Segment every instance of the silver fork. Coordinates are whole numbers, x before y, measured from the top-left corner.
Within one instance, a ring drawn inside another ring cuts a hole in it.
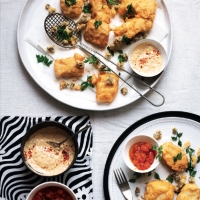
[[[132,195],[130,187],[126,178],[124,174],[124,173],[120,167],[119,169],[115,169],[114,172],[115,177],[118,183],[120,189],[122,193],[127,200],[132,200]]]

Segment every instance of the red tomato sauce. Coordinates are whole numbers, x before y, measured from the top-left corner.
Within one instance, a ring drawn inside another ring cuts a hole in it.
[[[33,200],[73,200],[73,199],[70,194],[63,189],[58,187],[52,186],[50,187],[48,187],[43,189],[38,192],[37,193],[34,197]]]
[[[129,152],[129,156],[132,163],[140,170],[145,170],[149,168],[154,161],[154,159],[156,155],[156,151],[154,150],[152,150],[152,146],[149,143],[145,142],[138,142],[134,144],[133,144],[130,149]]]

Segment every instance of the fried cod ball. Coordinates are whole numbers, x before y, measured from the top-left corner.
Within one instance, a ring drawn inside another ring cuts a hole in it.
[[[155,180],[146,184],[146,190],[144,195],[144,199],[147,200],[173,200],[174,196],[174,185],[164,180]]]
[[[104,22],[97,27],[95,27],[95,24],[96,20],[92,19],[88,21],[85,31],[84,36],[85,40],[101,47],[105,48],[107,45],[109,37],[110,29],[110,25]]]
[[[185,152],[179,147],[175,145],[171,142],[165,142],[162,146],[163,150],[162,157],[163,162],[169,166],[172,170],[177,171],[183,171],[187,168],[188,164],[188,158]],[[181,158],[176,161],[174,161],[175,157],[177,157],[178,154],[182,153]]]
[[[82,76],[84,72],[84,67],[79,67],[78,64],[79,62],[83,61],[85,57],[77,53],[75,53],[73,57],[69,57],[64,59],[57,59],[54,63],[54,71],[57,78],[61,78],[76,77]]]
[[[195,184],[187,184],[180,190],[182,191],[178,194],[177,199],[178,200],[199,200],[200,198],[200,188],[197,188],[199,187]]]
[[[82,8],[84,4],[84,1],[82,0],[76,0],[76,3],[73,5],[69,6],[66,4],[65,3],[66,0],[60,0],[60,4],[62,13],[67,16],[72,18],[80,16],[80,15],[82,12]],[[70,5],[70,0],[69,3]]]
[[[102,103],[110,103],[114,100],[116,96],[118,91],[119,79],[115,74],[111,73],[103,73],[105,74],[100,74],[98,75],[98,79],[96,85],[96,96],[97,102]]]

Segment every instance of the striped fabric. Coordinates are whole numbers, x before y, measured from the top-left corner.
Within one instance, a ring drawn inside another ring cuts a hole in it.
[[[66,125],[74,132],[79,130],[88,123],[90,123],[89,116],[85,116],[73,117],[44,117],[40,118],[34,117],[2,117],[0,121],[0,175],[1,179],[0,192],[0,200],[25,200],[27,195],[34,187],[43,182],[52,181],[56,181],[65,184],[71,188],[75,193],[78,200],[93,200],[92,172],[92,137],[92,129],[90,128],[84,131],[78,135],[79,153],[76,161],[73,167],[67,172],[59,176],[51,178],[41,177],[35,174],[28,169],[24,164],[21,157],[20,150],[21,142],[22,138],[28,129],[39,122],[48,121],[56,121],[62,123]]]

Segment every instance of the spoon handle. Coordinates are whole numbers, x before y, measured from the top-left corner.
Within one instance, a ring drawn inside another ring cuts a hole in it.
[[[66,141],[74,137],[80,133],[81,132],[91,127],[90,123],[89,125],[88,123],[86,126],[78,131],[67,138],[61,142],[59,143],[59,147],[60,146]]]

